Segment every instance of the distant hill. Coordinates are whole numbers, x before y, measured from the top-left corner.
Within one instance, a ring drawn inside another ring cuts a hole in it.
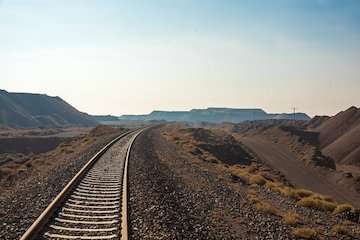
[[[79,111],[63,100],[59,97],[52,97],[42,94],[20,93],[11,93],[0,89],[0,127],[20,127],[24,128],[37,127],[58,127],[81,126],[93,126],[98,123],[88,115]]]
[[[208,122],[215,123],[228,122],[237,123],[252,120],[282,119],[291,119],[295,118],[297,120],[308,120],[311,118],[309,116],[303,113],[289,114],[285,113],[277,114],[270,114],[261,109],[245,109],[223,108],[209,108],[205,109],[195,109],[188,111],[154,111],[149,114],[145,115],[124,115],[118,118],[121,120],[140,120],[144,121],[157,120],[173,121],[196,122]]]
[[[102,123],[118,121],[120,119],[116,116],[110,115],[92,115],[91,117],[96,121]]]
[[[343,111],[325,121],[317,127],[312,130],[317,131],[320,133],[319,139],[320,145],[324,153],[329,156],[333,158],[336,162],[346,164],[354,164],[360,166],[360,109],[356,107],[351,107],[345,111]]]

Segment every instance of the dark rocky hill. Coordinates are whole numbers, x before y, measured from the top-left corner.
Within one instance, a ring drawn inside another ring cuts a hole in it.
[[[20,127],[24,128],[39,127],[58,127],[81,126],[93,126],[98,123],[88,115],[79,111],[59,97],[52,97],[42,94],[20,93],[11,93],[0,89],[0,127]]]

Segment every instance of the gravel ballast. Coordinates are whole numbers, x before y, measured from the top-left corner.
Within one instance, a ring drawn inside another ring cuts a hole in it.
[[[238,192],[229,186],[230,178],[226,176],[220,176],[200,166],[192,164],[185,156],[177,153],[177,149],[162,138],[158,128],[153,128],[143,133],[137,140],[131,156],[129,172],[129,183],[130,209],[129,213],[131,233],[131,239],[292,239],[290,235],[290,228],[281,224],[281,218],[277,216],[264,215],[254,210],[252,206],[244,198],[244,191],[238,183]]]
[[[13,185],[5,192],[0,193],[0,239],[18,239],[57,195],[71,179],[84,165],[93,155],[114,138],[121,133],[109,134],[97,138],[97,140],[81,152],[77,152],[69,157],[62,159],[50,159],[56,162],[48,171],[43,171],[47,174],[40,172],[30,171],[13,183]],[[44,164],[44,168],[49,167]],[[78,146],[72,146],[75,148]]]

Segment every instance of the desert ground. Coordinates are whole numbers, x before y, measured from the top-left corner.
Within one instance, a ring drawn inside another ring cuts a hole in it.
[[[271,120],[248,122],[237,124],[177,123],[155,124],[144,131],[135,142],[129,161],[129,232],[131,239],[360,239],[359,180],[359,167],[351,162],[341,163],[326,155],[320,146],[318,133],[313,129],[319,122]],[[0,211],[0,239],[18,239],[42,211],[82,166],[103,146],[113,138],[127,129],[117,127],[99,126],[95,128],[74,129],[20,130],[3,129],[0,141],[7,144],[8,153],[2,151],[1,176],[0,202],[2,207]]]
[[[289,180],[284,173],[259,155],[254,153],[249,142],[243,142],[236,135],[224,130],[223,126],[200,128],[182,124],[172,124],[149,130],[137,141],[132,161],[130,165],[130,174],[138,177],[130,179],[130,216],[133,239],[153,239],[157,237],[165,239],[331,239],[355,239],[360,237],[358,218],[360,212],[345,199],[341,198],[333,188],[336,185],[329,181],[311,184],[305,189],[306,180],[299,175]],[[318,184],[327,189],[326,194],[316,191]],[[313,167],[307,166],[304,161],[303,166],[309,173]],[[300,182],[294,182],[298,177]]]

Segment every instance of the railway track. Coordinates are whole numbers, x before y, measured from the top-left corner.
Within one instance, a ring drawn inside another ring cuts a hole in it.
[[[99,239],[128,239],[127,226],[127,167],[130,156],[131,147],[136,137],[140,134],[142,130],[136,130],[138,131],[128,132],[115,139],[107,145],[92,158],[76,175],[66,186],[19,240],[46,239],[88,239],[92,240]]]

